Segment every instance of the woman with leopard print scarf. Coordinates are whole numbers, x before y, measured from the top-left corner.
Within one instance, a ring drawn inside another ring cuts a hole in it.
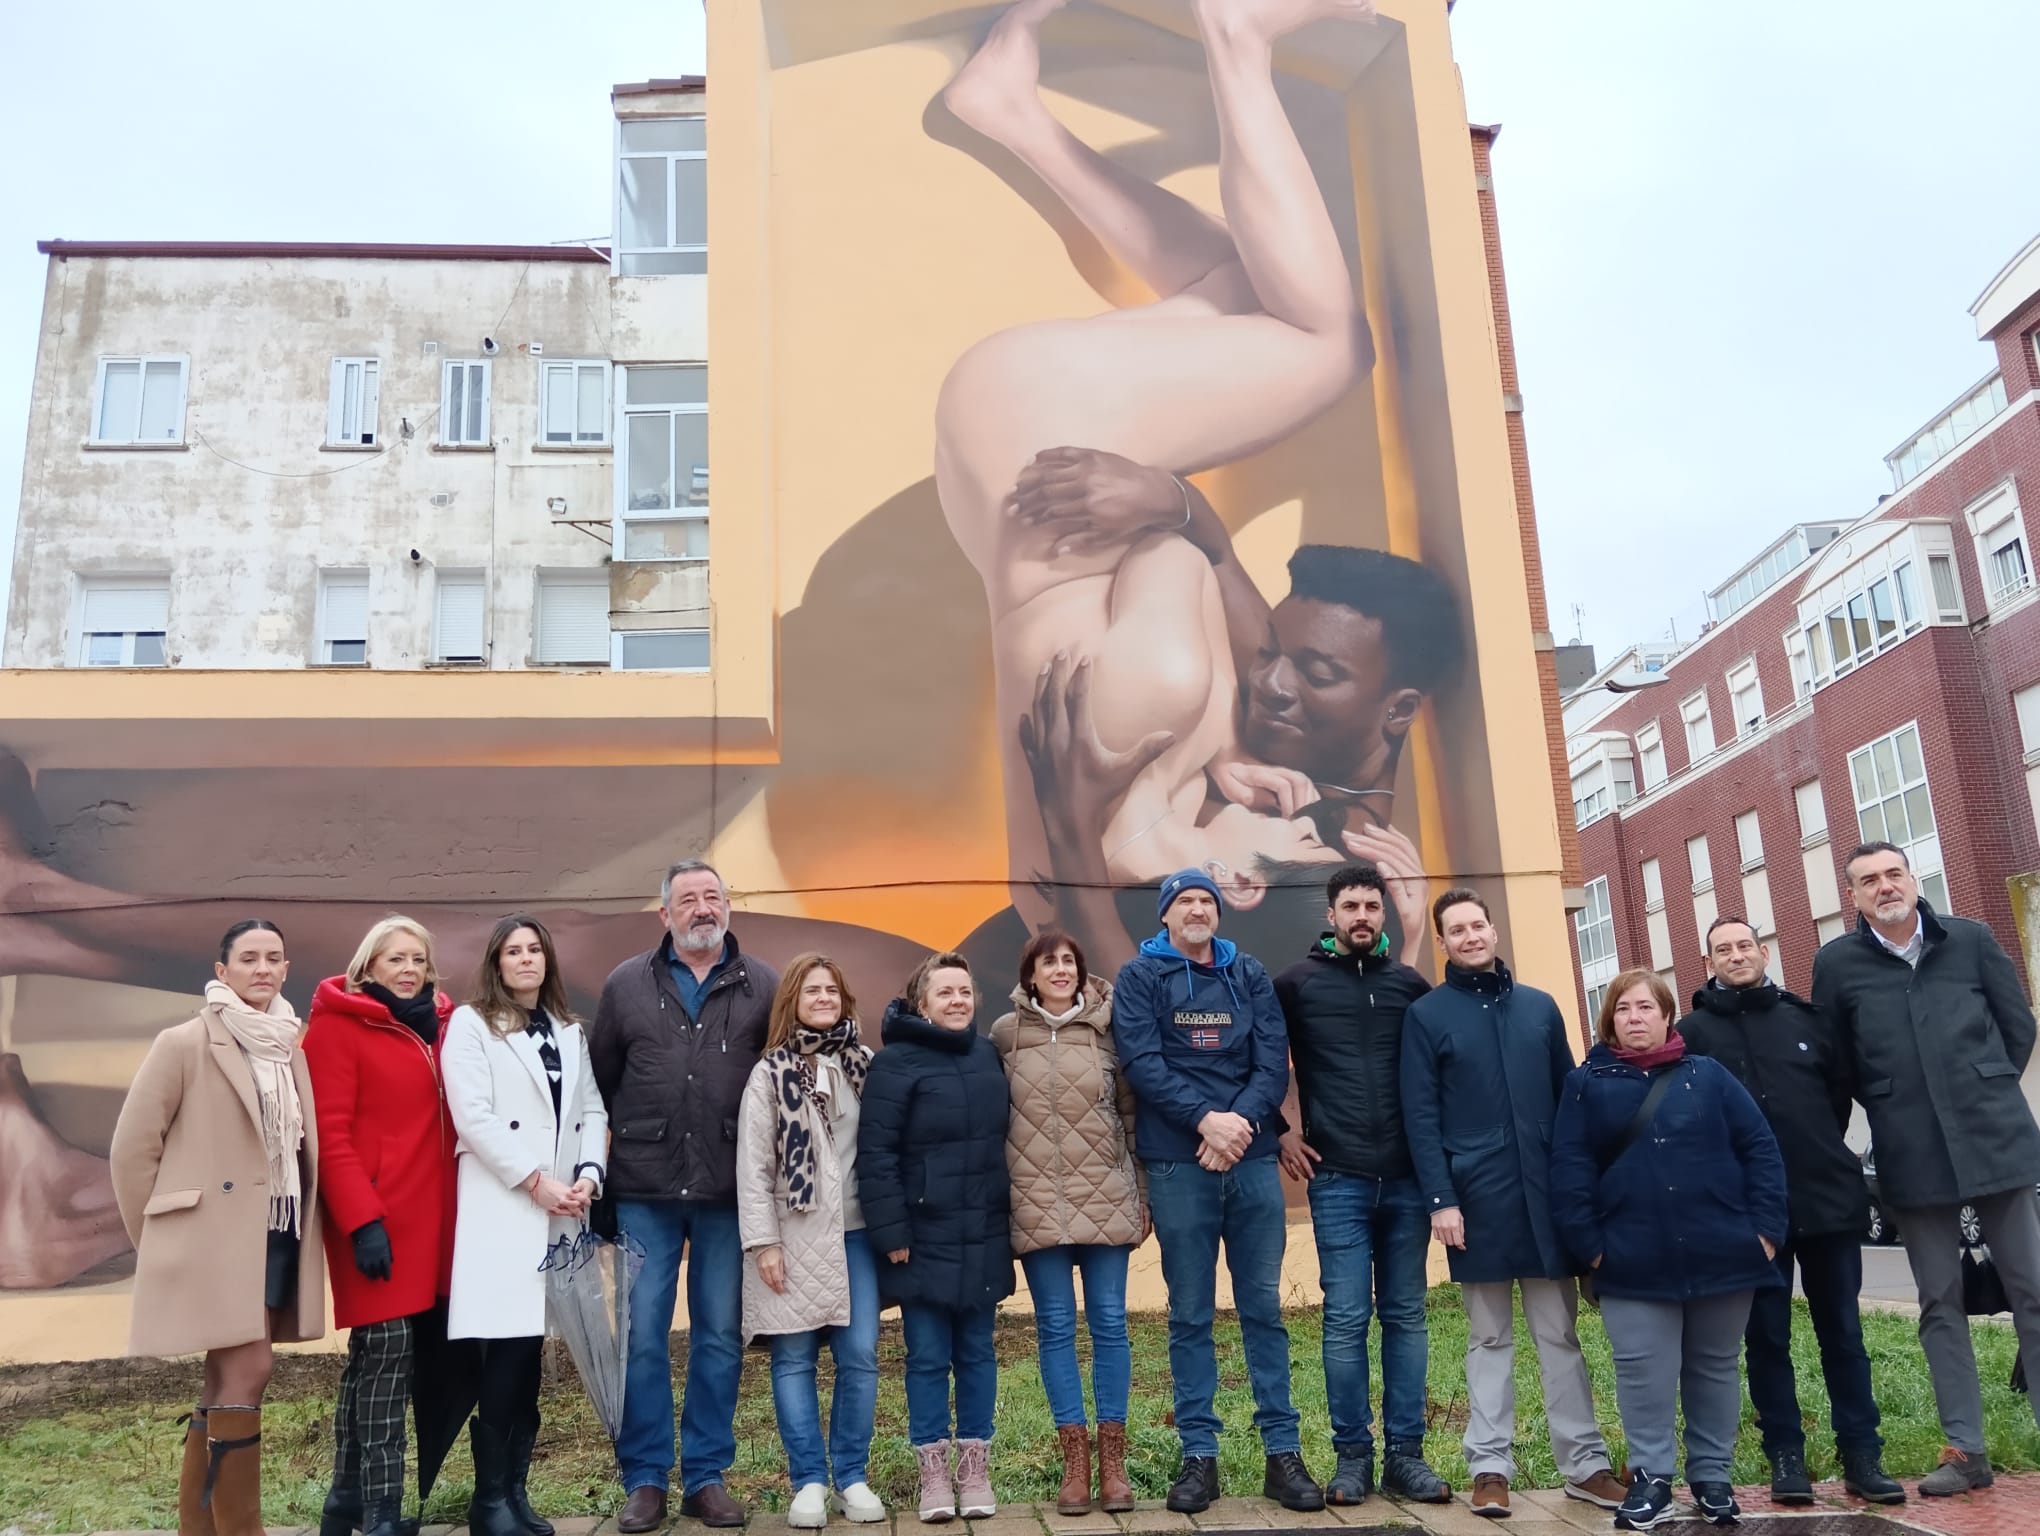
[[[854,999],[836,961],[810,952],[789,963],[772,1002],[763,1056],[750,1075],[739,1114],[737,1176],[740,1235],[745,1254],[743,1324],[746,1338],[766,1337],[771,1348],[774,1407],[795,1493],[787,1520],[795,1528],[821,1528],[833,1506],[853,1522],[882,1522],[888,1514],[865,1480],[877,1393],[878,1285],[857,1191],[856,1156],[862,1092],[872,1053],[859,1042]],[[826,1340],[835,1364],[834,1394],[826,1446],[816,1383],[817,1360]]]

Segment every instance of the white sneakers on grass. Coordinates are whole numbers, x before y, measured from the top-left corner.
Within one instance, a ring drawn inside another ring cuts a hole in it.
[[[859,1481],[839,1490],[835,1497],[835,1506],[846,1519],[854,1523],[881,1523],[887,1519],[887,1508],[865,1482]]]
[[[787,1511],[787,1524],[794,1529],[820,1529],[826,1526],[831,1506],[852,1523],[872,1524],[885,1521],[888,1513],[882,1502],[864,1481],[859,1481],[837,1492],[832,1498],[824,1485],[818,1482],[804,1485],[797,1491]]]

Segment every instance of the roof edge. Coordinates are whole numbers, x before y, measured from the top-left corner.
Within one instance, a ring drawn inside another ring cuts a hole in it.
[[[685,75],[677,77],[621,83],[612,86],[611,98],[668,93],[703,93],[707,87],[706,75]]]
[[[77,241],[54,239],[37,241],[37,252],[54,257],[225,258],[295,258],[324,257],[409,260],[552,261],[608,264],[610,258],[607,249],[584,245],[471,245],[410,243],[177,241]]]

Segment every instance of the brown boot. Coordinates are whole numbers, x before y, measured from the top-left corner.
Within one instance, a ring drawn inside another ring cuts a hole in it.
[[[1097,1427],[1098,1479],[1101,1509],[1109,1514],[1134,1511],[1135,1498],[1125,1471],[1126,1429],[1124,1422],[1100,1422]]]
[[[1091,1506],[1091,1471],[1090,1445],[1087,1426],[1081,1423],[1058,1426],[1058,1434],[1063,1460],[1063,1477],[1056,1504],[1058,1514],[1074,1516],[1089,1513]]]
[[[207,1408],[208,1469],[200,1501],[208,1508],[216,1536],[264,1536],[261,1502],[260,1458],[261,1412],[259,1407],[213,1405]]]
[[[207,1417],[203,1404],[195,1407],[187,1422],[178,1492],[178,1536],[215,1536],[215,1526],[210,1510],[201,1504],[208,1463],[207,1444]]]

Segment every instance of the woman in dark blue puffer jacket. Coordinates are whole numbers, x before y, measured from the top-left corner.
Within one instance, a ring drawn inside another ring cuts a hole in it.
[[[1668,1514],[1676,1453],[1675,1420],[1683,1395],[1687,1481],[1703,1518],[1726,1525],[1739,1515],[1728,1470],[1740,1416],[1739,1354],[1754,1291],[1780,1283],[1771,1257],[1788,1232],[1783,1161],[1762,1112],[1734,1076],[1710,1057],[1687,1057],[1673,1022],[1676,1002],[1654,971],[1625,971],[1609,986],[1597,1023],[1597,1045],[1567,1079],[1554,1131],[1551,1167],[1552,1216],[1568,1249],[1591,1270],[1614,1355],[1619,1409],[1629,1446],[1632,1488],[1614,1523],[1621,1529],[1648,1529]],[[1656,1080],[1666,1083],[1645,1124],[1637,1125]]]

